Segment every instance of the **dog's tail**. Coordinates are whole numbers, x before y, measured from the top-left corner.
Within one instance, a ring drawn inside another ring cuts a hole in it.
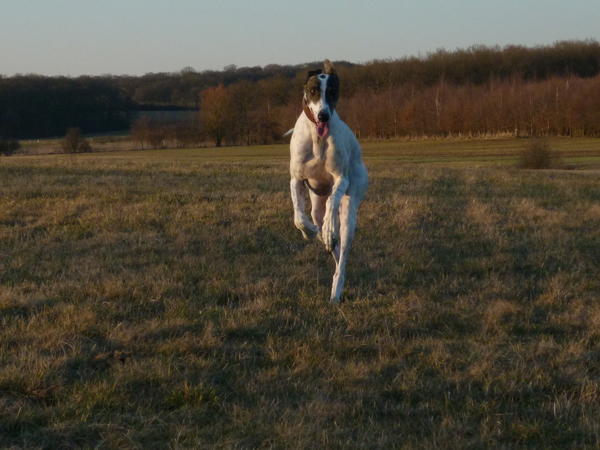
[[[282,137],[286,137],[292,134],[294,130],[294,128],[291,128],[291,129],[287,131],[287,132],[282,135]]]

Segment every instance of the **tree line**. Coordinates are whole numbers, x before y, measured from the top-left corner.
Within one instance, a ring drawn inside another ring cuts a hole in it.
[[[440,136],[485,136],[502,135],[525,136],[600,136],[600,74],[592,78],[570,77],[554,77],[540,81],[528,80],[518,77],[507,79],[491,79],[485,84],[455,84],[442,80],[431,86],[423,86],[410,83],[373,92],[370,88],[358,89],[349,97],[343,95],[337,107],[340,115],[360,138],[382,138]],[[203,91],[200,113],[201,125],[204,132],[218,146],[225,142],[229,144],[259,144],[277,141],[282,132],[292,127],[301,110],[301,90],[295,91],[295,98],[290,101],[278,101],[257,87],[243,82],[226,87],[222,85]]]
[[[382,137],[461,134],[573,134],[599,135],[598,119],[600,60],[600,42],[588,40],[560,42],[548,46],[528,47],[518,46],[496,47],[475,46],[454,51],[440,50],[423,56],[356,64],[339,61],[335,64],[342,82],[339,111],[361,137]],[[200,110],[199,120],[187,126],[193,130],[174,132],[175,124],[171,124],[171,136],[189,135],[180,142],[210,138],[216,143],[246,144],[272,142],[292,126],[300,110],[300,97],[307,70],[321,66],[321,62],[289,66],[241,67],[230,66],[221,71],[196,72],[190,67],[176,73],[148,74],[140,77],[122,76],[82,77],[78,78],[27,76],[0,77],[0,135],[7,138],[25,138],[63,135],[67,128],[76,127],[87,133],[117,130],[132,126],[132,110],[148,108],[187,108]],[[133,131],[148,145],[155,145],[159,137],[152,138],[142,122]]]
[[[393,88],[408,83],[424,86],[430,86],[442,80],[455,84],[482,84],[491,79],[507,79],[515,76],[528,80],[540,80],[555,76],[591,77],[600,73],[600,43],[593,40],[580,41],[565,41],[546,46],[528,47],[521,46],[491,47],[479,45],[453,51],[439,50],[422,57],[413,56],[392,60],[377,60],[362,64],[354,64],[344,61],[337,61],[336,66],[344,81],[345,94],[352,96],[356,90],[366,88],[375,91]],[[192,108],[198,107],[201,93],[204,89],[222,84],[226,86],[244,81],[255,83],[268,80],[275,81],[279,87],[288,91],[303,82],[306,71],[322,65],[322,61],[293,65],[279,65],[273,64],[263,67],[236,67],[232,65],[221,71],[208,71],[196,72],[190,66],[177,73],[152,73],[139,77],[111,77],[112,81],[133,101],[141,105],[173,105]]]
[[[81,77],[72,79],[64,77],[48,77],[32,75],[0,78],[0,137],[11,138],[33,138],[64,135],[66,129],[73,127],[81,128],[85,133],[92,133],[123,129],[129,126],[128,111],[132,106],[132,102],[110,79],[101,77]]]
[[[505,80],[493,79],[484,84],[476,85],[472,84],[458,85],[443,81],[422,89],[409,84],[375,93],[360,91],[339,106],[344,118],[359,136],[381,138],[404,136],[443,136],[456,135],[479,136],[507,134],[515,136],[600,136],[600,76],[585,78],[572,76],[568,77],[554,77],[539,81],[528,81],[517,77]]]

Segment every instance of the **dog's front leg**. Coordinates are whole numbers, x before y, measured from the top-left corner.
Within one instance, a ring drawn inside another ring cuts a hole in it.
[[[341,199],[348,189],[349,181],[346,176],[341,175],[336,178],[335,179],[331,194],[327,201],[321,236],[325,247],[328,252],[333,252],[338,241],[339,227],[339,210]]]
[[[346,266],[348,261],[348,257],[355,231],[357,219],[357,214],[360,198],[356,196],[349,196],[347,195],[343,197],[340,207],[340,240],[339,244],[336,248],[339,252],[336,262],[336,268],[333,280],[330,300],[337,304],[341,299],[345,280]]]
[[[313,238],[318,234],[318,229],[310,220],[305,212],[306,200],[306,189],[303,181],[292,177],[290,183],[291,195],[294,211],[294,225],[301,231],[304,238],[309,239]]]

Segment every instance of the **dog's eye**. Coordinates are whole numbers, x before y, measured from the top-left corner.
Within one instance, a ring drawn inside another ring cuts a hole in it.
[[[316,95],[317,93],[317,89],[315,88],[314,88],[310,89],[311,96],[312,95]]]

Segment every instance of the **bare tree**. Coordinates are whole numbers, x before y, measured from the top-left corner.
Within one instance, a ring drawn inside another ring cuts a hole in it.
[[[130,132],[132,137],[138,144],[140,149],[144,149],[147,144],[149,144],[149,137],[151,125],[150,121],[148,117],[141,117],[132,124]]]
[[[201,95],[200,121],[204,132],[215,140],[215,146],[220,147],[227,132],[229,127],[233,124],[232,113],[232,103],[230,94],[221,83],[219,86],[204,90]]]
[[[64,152],[69,153],[73,153],[90,152],[92,149],[90,143],[82,136],[79,128],[69,128],[66,134],[61,143],[61,146]]]

